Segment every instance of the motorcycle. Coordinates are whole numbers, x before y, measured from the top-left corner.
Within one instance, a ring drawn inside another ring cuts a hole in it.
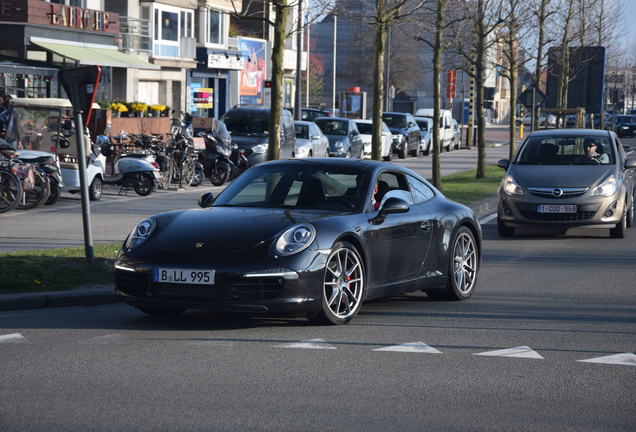
[[[39,171],[48,177],[50,188],[50,193],[43,205],[54,205],[59,199],[61,191],[64,185],[61,172],[59,160],[58,156],[52,153],[33,150],[21,150],[18,154],[19,159],[26,163],[35,165]]]
[[[156,168],[150,163],[144,160],[125,156],[120,156],[115,159],[113,163],[113,174],[109,176],[105,175],[102,180],[104,184],[121,185],[120,193],[125,188],[132,187],[139,196],[147,196],[154,190],[156,181],[160,179],[161,175],[158,168]],[[93,149],[93,154],[97,157],[101,156],[110,157],[114,157],[116,145],[107,136],[101,135],[97,137],[97,142]]]
[[[199,161],[203,168],[205,176],[209,178],[213,185],[217,186],[221,186],[231,179],[239,175],[249,167],[244,151],[240,150],[236,145],[233,146],[212,132],[205,131],[198,134],[204,139],[206,149],[199,152]]]

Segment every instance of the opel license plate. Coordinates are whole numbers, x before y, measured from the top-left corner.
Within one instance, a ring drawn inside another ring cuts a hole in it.
[[[551,205],[537,205],[537,213],[577,213],[577,205],[566,205],[568,204],[555,205],[549,204]]]
[[[189,269],[167,268],[155,268],[153,278],[154,282],[165,283],[186,284],[209,285],[214,285],[215,271],[210,269]]]

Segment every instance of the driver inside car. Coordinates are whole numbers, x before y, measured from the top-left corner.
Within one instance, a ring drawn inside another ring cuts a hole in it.
[[[602,144],[596,140],[591,140],[587,139],[585,143],[585,158],[586,158],[599,164],[605,164],[609,163],[609,156],[605,153],[602,152]]]

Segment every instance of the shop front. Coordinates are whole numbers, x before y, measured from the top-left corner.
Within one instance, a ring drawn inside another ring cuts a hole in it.
[[[219,118],[232,106],[238,103],[238,92],[233,89],[232,81],[238,80],[238,71],[243,69],[244,60],[240,52],[228,50],[215,50],[204,48],[197,48],[197,60],[198,68],[189,71],[188,84],[188,111],[198,117],[210,117]]]

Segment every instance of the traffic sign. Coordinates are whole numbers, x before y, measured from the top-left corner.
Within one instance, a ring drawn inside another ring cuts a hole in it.
[[[539,106],[543,104],[546,99],[546,95],[539,89],[535,86],[531,84],[528,88],[519,95],[519,102],[527,108],[531,108],[534,106]]]

